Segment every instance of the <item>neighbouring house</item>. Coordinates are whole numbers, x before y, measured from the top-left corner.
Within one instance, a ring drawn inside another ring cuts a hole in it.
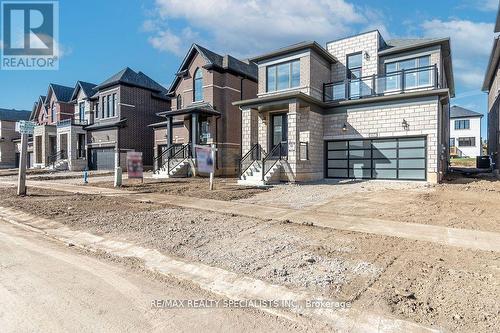
[[[500,147],[500,97],[500,36],[496,36],[494,40],[482,88],[483,91],[488,93],[488,153],[492,158],[494,172],[498,175],[499,171],[500,159],[499,151]],[[497,15],[494,30],[495,33],[500,33],[500,4]]]
[[[93,114],[91,97],[96,93],[94,89],[97,85],[90,83],[81,81],[77,81],[75,88],[73,90],[70,100],[73,106],[71,117],[61,120],[57,122],[57,151],[60,153],[56,162],[58,169],[67,169],[73,171],[81,171],[88,167],[88,163],[86,151],[87,145],[87,139],[85,126],[93,123]]]
[[[0,168],[15,168],[19,166],[19,161],[20,155],[15,141],[20,140],[20,133],[16,132],[16,122],[23,120],[29,120],[32,111],[30,111],[0,108]]]
[[[450,156],[455,157],[474,157],[483,155],[482,153],[481,121],[483,114],[457,106],[452,106],[450,112]]]
[[[146,168],[153,166],[153,129],[147,126],[160,120],[156,113],[170,109],[170,99],[167,95],[167,90],[148,76],[141,72],[136,72],[127,67],[93,88],[95,94],[90,98],[93,112],[93,117],[85,111],[90,117],[91,124],[83,128],[87,131],[87,152],[89,166],[91,170],[104,169],[115,169],[115,152],[120,151],[120,156],[117,161],[124,169],[126,166],[126,151],[135,151],[143,153],[143,163]]]
[[[66,152],[61,150],[58,138],[57,124],[62,121],[73,118],[74,108],[71,98],[74,88],[51,83],[49,85],[47,95],[42,103],[42,95],[39,99],[35,112],[31,117],[38,123],[34,130],[33,139],[33,147],[35,160],[33,164],[34,168],[41,168],[53,165],[60,159],[65,157]]]
[[[168,93],[172,100],[172,109],[157,113],[165,120],[149,125],[154,128],[155,177],[185,176],[194,164],[193,158],[195,154],[194,146],[215,144],[217,148],[215,167],[215,175],[220,176],[237,176],[241,151],[241,114],[236,106],[231,105],[235,101],[257,97],[257,67],[254,63],[239,60],[229,55],[222,56],[199,45],[193,44],[182,62]]]
[[[454,96],[454,82],[449,38],[384,40],[379,31],[375,30],[350,37],[328,42],[325,48],[315,42],[302,42],[250,59],[258,64],[258,98],[234,102],[242,111],[242,152],[240,184],[260,184],[278,181],[299,182],[333,178],[419,180],[434,183],[439,182],[448,168],[449,114],[450,98]]]

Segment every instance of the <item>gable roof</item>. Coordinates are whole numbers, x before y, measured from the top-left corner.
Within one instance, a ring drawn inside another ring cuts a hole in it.
[[[66,103],[71,101],[71,98],[74,88],[66,86],[50,83],[49,88],[45,102],[47,102],[47,98],[51,96],[51,91],[55,96],[57,101],[62,102],[66,102]]]
[[[444,38],[431,38],[397,39],[393,39],[385,42],[385,44],[378,52],[379,56],[392,55],[392,54],[416,50],[426,47],[436,46],[440,46],[441,48],[444,65],[444,69],[446,76],[451,97],[455,97],[455,90],[451,51],[450,37],[446,37]]]
[[[116,85],[121,84],[147,89],[159,93],[166,93],[166,89],[148,76],[141,72],[136,72],[127,67],[117,73],[113,75],[104,81],[94,88],[95,93],[96,92],[105,88]]]
[[[331,63],[337,62],[337,59],[330,53],[319,44],[314,41],[305,41],[299,43],[284,47],[276,50],[250,59],[252,61],[257,62],[284,55],[288,53],[299,51],[307,49],[311,49],[320,55],[325,59]]]
[[[197,44],[192,44],[181,64],[174,80],[169,89],[169,94],[173,93],[182,77],[186,72],[191,61],[197,53],[201,55],[205,61],[205,65],[203,67],[209,70],[213,69],[219,71],[228,72],[243,76],[256,82],[258,79],[258,69],[255,63],[248,61],[243,61],[235,58],[229,55],[222,56]]]
[[[72,94],[71,99],[73,101],[77,99],[79,90],[82,89],[82,90],[87,98],[89,98],[95,94],[94,88],[98,85],[95,84],[82,81],[77,81],[77,82]]]
[[[480,113],[458,106],[455,105],[450,108],[450,118],[456,118],[475,117],[483,117],[484,115]]]
[[[0,108],[0,121],[11,121],[28,120],[30,119],[31,111],[24,110],[8,109]]]
[[[44,106],[46,98],[46,96],[40,95],[38,99],[34,104],[32,111],[31,110],[30,120],[37,118],[37,112],[39,108]]]

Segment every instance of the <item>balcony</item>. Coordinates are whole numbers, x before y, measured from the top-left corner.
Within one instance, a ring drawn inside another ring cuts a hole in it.
[[[439,86],[437,65],[403,70],[387,73],[383,75],[375,75],[353,79],[347,79],[343,81],[324,84],[323,95],[324,102],[331,102],[349,100],[356,100],[364,98],[404,93],[413,91],[437,89]]]
[[[57,123],[57,127],[76,126],[84,126],[88,125],[88,124],[87,120],[68,119],[64,119],[66,120],[62,120]]]

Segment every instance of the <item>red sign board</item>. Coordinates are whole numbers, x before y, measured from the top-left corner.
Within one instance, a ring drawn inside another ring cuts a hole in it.
[[[143,169],[142,152],[127,152],[127,165],[128,179],[137,178],[143,179]]]

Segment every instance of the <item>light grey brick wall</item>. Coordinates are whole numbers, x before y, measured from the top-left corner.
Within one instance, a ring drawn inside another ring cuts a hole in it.
[[[359,52],[365,52],[370,56],[366,58],[363,53],[362,60],[362,76],[367,76],[379,73],[378,72],[378,52],[380,45],[380,35],[378,31],[374,31],[332,42],[327,44],[327,49],[332,55],[336,57],[339,62],[332,66],[331,80],[334,82],[344,80],[346,77],[347,55]]]
[[[259,121],[258,110],[249,108],[241,110],[242,114],[242,155],[244,155],[251,149],[253,145],[259,142],[258,135],[258,123]]]
[[[437,181],[438,175],[438,162],[442,157],[442,147],[439,146],[438,137],[438,123],[439,101],[436,97],[397,103],[382,103],[370,105],[349,107],[342,109],[338,109],[324,116],[324,140],[341,139],[396,137],[409,136],[426,136],[428,149],[427,156],[428,180],[432,182]],[[405,130],[402,125],[403,118],[409,123],[409,129]],[[343,124],[347,124],[347,132],[342,130]]]

